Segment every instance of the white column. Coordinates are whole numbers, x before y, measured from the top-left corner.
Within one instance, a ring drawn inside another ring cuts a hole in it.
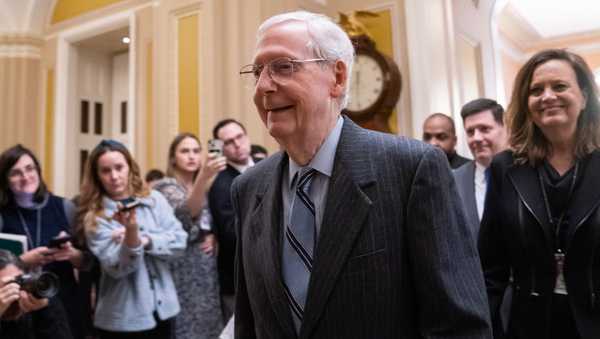
[[[434,112],[441,112],[453,116],[457,104],[458,90],[456,79],[452,17],[452,7],[449,0],[405,0],[406,24],[410,73],[412,124],[413,134],[418,140],[422,134],[422,123],[427,116]]]

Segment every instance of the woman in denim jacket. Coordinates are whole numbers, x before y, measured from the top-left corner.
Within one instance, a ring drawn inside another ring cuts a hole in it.
[[[187,242],[187,235],[174,215],[171,207],[159,192],[150,192],[144,187],[139,168],[124,145],[114,140],[103,140],[92,152],[86,165],[80,200],[80,222],[89,247],[100,261],[102,272],[94,322],[99,331],[100,338],[170,338],[172,331],[172,318],[179,312],[180,307],[167,260],[183,253]],[[126,209],[133,201],[134,207]]]

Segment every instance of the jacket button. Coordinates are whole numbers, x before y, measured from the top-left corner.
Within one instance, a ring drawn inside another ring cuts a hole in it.
[[[158,305],[161,305],[162,303],[162,301],[160,300],[158,300]]]

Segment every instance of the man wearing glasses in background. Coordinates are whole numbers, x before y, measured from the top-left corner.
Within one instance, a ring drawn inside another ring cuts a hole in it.
[[[271,17],[260,26],[253,65],[244,66],[240,73],[255,84],[254,103],[270,134],[281,144],[283,150],[262,161],[235,180],[231,191],[237,230],[235,331],[237,338],[441,338],[491,338],[487,302],[478,255],[465,221],[445,155],[438,149],[420,142],[364,130],[340,114],[348,99],[348,86],[353,60],[353,47],[346,34],[326,16],[304,12],[292,12]]]

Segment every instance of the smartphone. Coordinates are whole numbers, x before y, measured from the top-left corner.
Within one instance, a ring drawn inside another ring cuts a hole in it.
[[[49,241],[48,248],[59,248],[62,244],[72,240],[72,236],[70,235],[66,235],[62,236],[58,236],[54,237]]]
[[[217,157],[222,156],[223,152],[223,141],[219,139],[212,139],[208,141],[208,150],[209,154],[216,154]]]
[[[141,204],[140,200],[133,198],[128,198],[120,201],[121,207],[120,205],[119,211],[128,211],[134,208],[139,205]]]

